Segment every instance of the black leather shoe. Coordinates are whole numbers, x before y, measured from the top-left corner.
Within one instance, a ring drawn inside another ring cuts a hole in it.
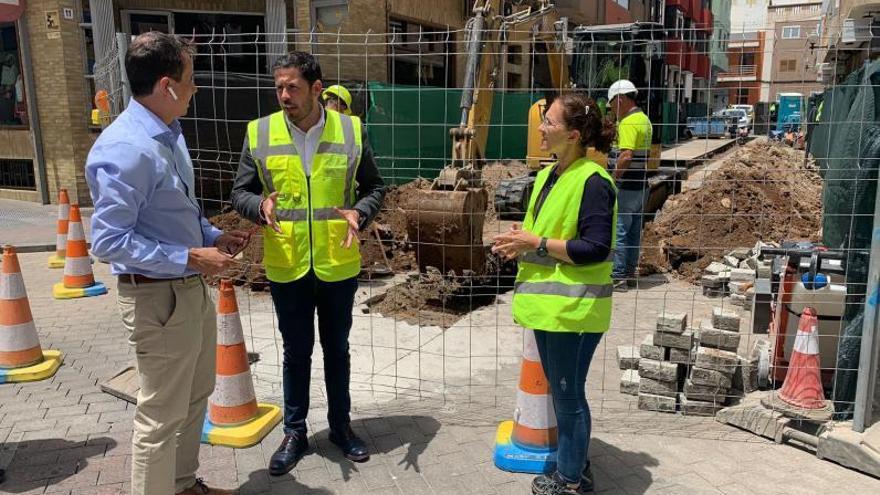
[[[296,432],[285,436],[276,452],[272,455],[269,465],[269,474],[275,476],[283,475],[293,469],[299,461],[305,454],[308,449],[308,440],[305,434]]]
[[[368,461],[370,457],[365,444],[353,431],[349,425],[343,431],[331,431],[329,435],[329,440],[334,444],[340,448],[346,458],[354,462],[364,462]]]

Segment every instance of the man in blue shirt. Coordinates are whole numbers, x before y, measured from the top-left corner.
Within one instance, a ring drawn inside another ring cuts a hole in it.
[[[86,166],[86,176],[95,208],[92,218],[92,254],[111,263],[112,271],[118,278],[118,304],[135,353],[141,387],[135,412],[132,451],[132,493],[137,495],[202,494],[228,494],[232,491],[208,488],[195,474],[198,467],[199,444],[208,398],[214,389],[217,329],[215,311],[203,275],[219,275],[233,264],[232,256],[248,242],[245,232],[221,232],[207,222],[194,195],[194,172],[178,119],[186,114],[194,92],[193,65],[189,47],[171,35],[151,31],[135,38],[126,54],[126,71],[133,96],[126,110],[103,132],[90,151]]]

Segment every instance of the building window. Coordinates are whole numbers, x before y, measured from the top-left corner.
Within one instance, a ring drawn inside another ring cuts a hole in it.
[[[798,24],[793,26],[784,26],[782,32],[782,39],[799,39],[801,36],[801,28]]]
[[[785,60],[781,60],[779,68],[780,72],[795,72],[797,69],[797,59],[787,59]]]
[[[347,17],[348,13],[348,0],[314,0],[311,2],[312,14],[312,18],[319,29],[324,30],[333,29],[337,29]]]
[[[6,159],[0,159],[0,188],[9,189],[36,191],[36,182],[32,160]]]
[[[737,104],[749,104],[749,88],[738,88],[736,91],[736,100]]]
[[[388,26],[389,35],[391,82],[395,84],[422,85],[441,87],[451,87],[455,85],[454,58],[455,51],[453,39],[445,35],[441,29],[400,19],[389,19]]]
[[[629,9],[629,0],[615,0],[615,4],[616,3],[620,6],[626,9]]]
[[[27,126],[29,122],[27,112],[27,104],[23,76],[21,69],[21,60],[16,23],[0,23],[0,126]]]

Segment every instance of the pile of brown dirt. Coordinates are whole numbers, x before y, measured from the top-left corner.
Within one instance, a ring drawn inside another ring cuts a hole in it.
[[[382,296],[370,305],[371,309],[383,315],[415,325],[424,326],[438,326],[442,328],[448,328],[468,313],[478,308],[492,303],[495,299],[494,294],[477,294],[468,287],[475,281],[464,277],[458,277],[454,274],[443,275],[440,271],[429,267],[427,273],[413,275],[405,282],[392,287]]]
[[[726,157],[721,166],[708,177],[702,186],[670,197],[654,221],[646,226],[643,237],[640,273],[670,272],[695,282],[709,263],[737,247],[753,247],[757,241],[778,242],[785,240],[819,240],[822,182],[813,163],[804,164],[804,152],[764,141],[757,141],[745,146]]]
[[[408,238],[406,227],[406,213],[402,206],[420,190],[430,187],[430,181],[417,179],[400,186],[391,186],[387,188],[384,203],[374,222],[381,238],[381,246],[377,240],[372,227],[368,231],[361,234],[361,250],[363,266],[369,267],[377,264],[383,267],[385,262],[381,250],[383,249],[393,272],[404,272],[418,269],[414,248]]]

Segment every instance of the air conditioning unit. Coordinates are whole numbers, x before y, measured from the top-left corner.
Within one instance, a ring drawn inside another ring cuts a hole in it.
[[[872,18],[862,18],[858,19],[848,18],[843,23],[841,34],[841,42],[846,44],[859,43],[870,40],[872,36],[871,26]]]

